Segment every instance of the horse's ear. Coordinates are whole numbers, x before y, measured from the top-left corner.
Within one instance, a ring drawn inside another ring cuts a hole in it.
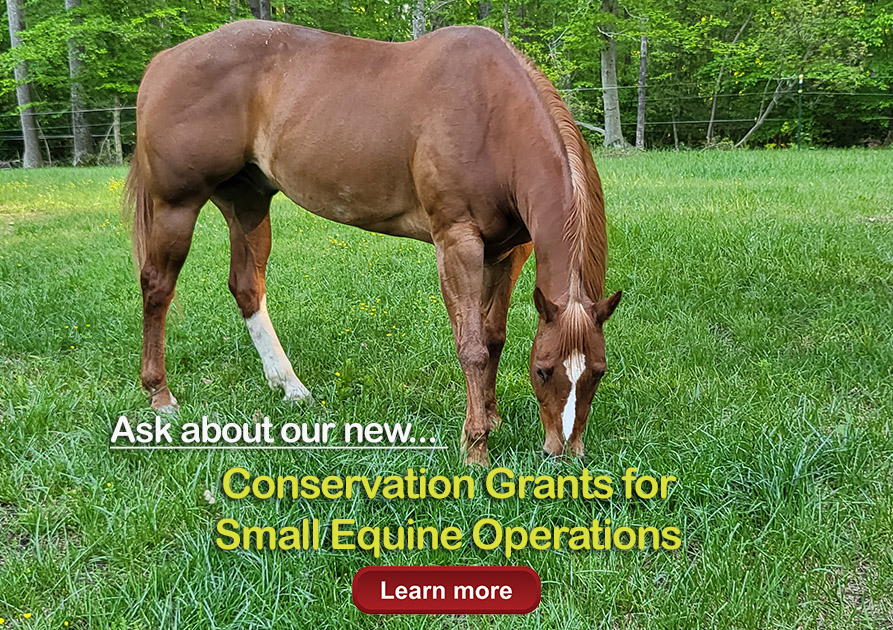
[[[546,298],[540,289],[537,287],[534,291],[533,296],[536,309],[546,322],[549,323],[553,321],[557,315],[558,311],[558,307]]]
[[[598,323],[602,324],[609,319],[620,302],[622,295],[622,291],[620,289],[610,297],[599,301],[595,306],[595,315]]]

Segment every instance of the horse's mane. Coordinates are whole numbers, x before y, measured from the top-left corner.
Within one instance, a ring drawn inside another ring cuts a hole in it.
[[[603,194],[600,180],[592,155],[567,106],[550,80],[528,57],[503,38],[507,46],[522,65],[531,79],[543,105],[554,122],[565,148],[572,178],[573,190],[572,205],[565,224],[565,237],[572,245],[572,260],[575,264],[572,271],[579,270],[581,286],[592,301],[603,297],[607,259],[606,224]],[[577,283],[572,280],[570,288],[569,304],[579,300]]]

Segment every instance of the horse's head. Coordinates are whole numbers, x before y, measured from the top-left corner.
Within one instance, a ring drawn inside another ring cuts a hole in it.
[[[540,405],[541,420],[545,430],[544,451],[551,455],[560,455],[567,451],[578,456],[583,454],[582,435],[588,419],[593,398],[606,367],[603,326],[620,302],[621,291],[601,301],[579,300],[568,300],[567,304],[559,305],[548,300],[537,287],[534,292],[534,302],[539,314],[539,322],[530,357],[530,380]]]

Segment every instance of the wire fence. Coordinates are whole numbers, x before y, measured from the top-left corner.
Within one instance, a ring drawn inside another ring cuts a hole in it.
[[[93,107],[79,111],[89,115],[89,122],[84,125],[93,139],[93,160],[100,163],[116,163],[132,151],[136,133],[135,116],[135,106],[123,105],[119,107]],[[73,152],[72,110],[50,105],[46,110],[35,105],[34,110],[39,142],[44,161],[49,165],[67,163]],[[23,147],[24,139],[18,113],[0,113],[0,166],[12,166],[18,163]],[[120,153],[118,152],[116,138],[120,141]]]
[[[742,99],[753,99],[756,117],[721,117],[668,120],[664,119],[654,120],[646,118],[645,125],[652,135],[659,134],[662,139],[676,134],[679,128],[713,125],[715,130],[726,126],[728,131],[739,129],[744,131],[756,121],[762,113],[762,108],[772,95],[770,91],[745,91],[710,94],[684,94],[666,95],[666,89],[704,86],[697,82],[679,82],[671,84],[660,83],[647,89],[653,90],[645,102],[653,109],[670,113],[666,103],[685,103],[699,100],[704,107],[723,100],[727,105]],[[790,115],[783,115],[782,104],[790,105],[795,97],[805,98],[814,103],[827,98],[848,98],[863,99],[875,109],[887,110],[854,116],[848,123],[866,125],[887,123],[888,128],[893,134],[893,92],[824,91],[812,89],[798,93],[792,89],[786,93],[771,117],[767,116],[762,120],[762,124],[797,123]],[[115,112],[119,122],[118,134],[127,149],[131,147],[135,137],[135,105],[123,105],[116,107],[94,107],[80,111],[91,116],[91,122],[86,125],[97,144],[98,153],[112,151],[111,140],[114,136]],[[36,116],[40,142],[48,155],[67,155],[71,153],[71,142],[74,137],[71,124],[72,111],[61,104],[40,103],[33,106]],[[20,113],[0,113],[0,160],[17,152],[23,137],[18,121]],[[577,93],[603,92],[604,88],[597,86],[580,86],[559,90],[567,98],[573,99]],[[617,90],[638,90],[638,85],[620,85]],[[585,125],[590,131],[601,125],[600,120]],[[626,120],[623,125],[628,129],[634,126],[634,121]],[[588,123],[592,116],[584,114],[581,122]]]

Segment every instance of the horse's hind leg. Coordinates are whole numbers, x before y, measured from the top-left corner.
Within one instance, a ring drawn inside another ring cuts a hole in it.
[[[177,278],[188,254],[196,220],[203,201],[171,205],[156,198],[149,228],[145,256],[139,273],[143,297],[143,341],[141,379],[142,385],[149,393],[152,408],[160,412],[172,412],[178,408],[177,402],[167,386],[164,353],[165,317],[172,299]]]
[[[229,286],[248,328],[249,333],[261,359],[265,376],[271,388],[283,388],[286,400],[299,401],[308,398],[310,393],[297,377],[279,341],[267,311],[265,289],[265,273],[267,261],[271,249],[270,202],[275,191],[254,171],[244,171],[219,186],[211,199],[222,212],[229,226],[231,251]]]

